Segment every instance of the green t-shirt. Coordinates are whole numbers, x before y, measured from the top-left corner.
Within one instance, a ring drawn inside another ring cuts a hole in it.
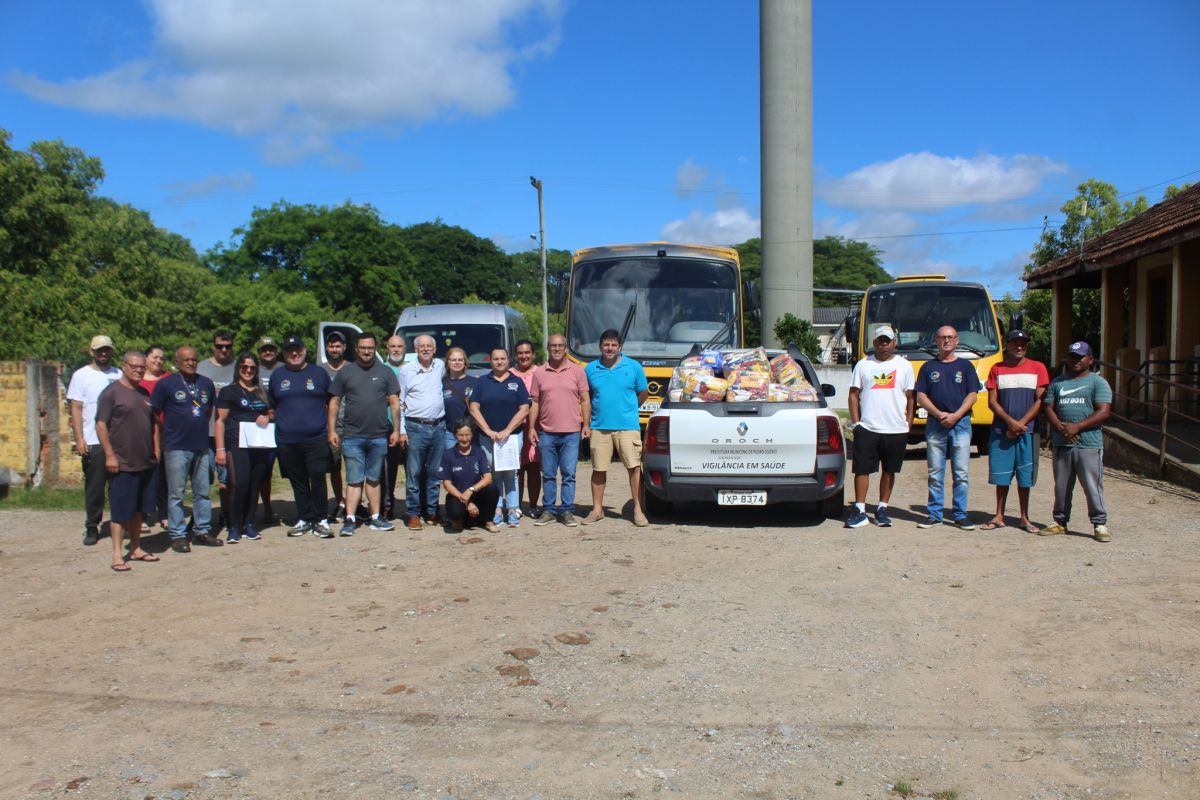
[[[1077,423],[1085,419],[1095,411],[1096,403],[1112,403],[1112,392],[1107,382],[1097,373],[1088,373],[1080,377],[1073,379],[1064,374],[1057,377],[1050,383],[1045,399],[1045,404],[1053,406],[1056,415],[1063,423]],[[1068,442],[1057,429],[1053,431],[1055,447],[1077,447],[1095,449],[1103,449],[1103,437],[1100,427],[1081,432],[1078,443]]]

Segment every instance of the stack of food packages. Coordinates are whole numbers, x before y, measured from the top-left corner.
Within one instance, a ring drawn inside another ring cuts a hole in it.
[[[735,402],[758,401],[775,402],[818,401],[817,392],[804,376],[803,370],[792,357],[784,353],[770,360],[762,347],[753,349],[727,350],[705,350],[698,355],[684,358],[673,373],[668,392],[670,402]]]

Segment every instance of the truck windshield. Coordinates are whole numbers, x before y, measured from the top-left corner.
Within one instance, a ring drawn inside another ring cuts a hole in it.
[[[635,359],[681,358],[697,343],[704,345],[732,318],[739,314],[737,270],[733,264],[705,259],[646,257],[596,260],[578,263],[574,270],[568,325],[568,338],[572,352],[581,358],[594,359],[600,356],[599,337],[607,328],[620,331],[627,317],[633,314],[621,351]],[[716,344],[735,347],[740,346],[740,326],[734,324]]]
[[[958,330],[961,354],[968,358],[992,355],[999,352],[999,339],[991,304],[986,292],[982,287],[945,285],[891,286],[872,290],[867,298],[865,323],[863,329],[864,348],[866,353],[873,353],[872,333],[877,325],[890,324],[897,333],[897,351],[917,360],[936,357],[935,331],[941,326],[950,325]]]
[[[408,354],[415,354],[415,339],[422,335],[431,335],[437,344],[436,357],[444,359],[449,348],[455,346],[462,348],[466,352],[469,367],[490,369],[491,350],[497,347],[505,347],[504,327],[500,325],[467,325],[411,326],[397,328],[396,334],[404,337]],[[409,355],[407,359],[412,360],[415,355]]]

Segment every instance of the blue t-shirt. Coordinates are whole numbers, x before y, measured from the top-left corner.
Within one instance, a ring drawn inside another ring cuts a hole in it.
[[[531,400],[523,381],[511,371],[502,380],[497,381],[491,373],[478,378],[472,390],[470,402],[479,404],[481,412],[489,427],[496,432],[507,427],[522,405],[531,405]]]
[[[151,403],[154,408],[163,412],[162,450],[207,450],[209,446],[209,423],[216,399],[215,383],[198,373],[193,381],[188,381],[179,373],[173,373],[156,382],[151,398]]]
[[[458,491],[462,492],[472,485],[477,483],[483,476],[491,473],[491,467],[482,448],[472,445],[470,453],[465,455],[459,452],[457,446],[446,449],[443,455],[438,475],[440,480],[449,480]]]
[[[277,368],[272,374],[268,396],[269,402],[275,411],[276,437],[278,443],[294,444],[327,435],[327,416],[328,392],[331,382],[328,374],[324,369],[307,363],[301,370],[293,370],[288,367]]]
[[[926,394],[938,410],[954,413],[959,409],[968,394],[982,392],[982,386],[973,363],[967,359],[957,358],[952,362],[944,362],[935,359],[924,364],[917,377],[914,388],[915,392]],[[965,416],[972,415],[969,408]]]
[[[638,430],[640,426],[638,394],[647,389],[648,383],[642,364],[627,356],[621,355],[617,363],[611,368],[605,367],[600,360],[589,363],[585,370],[591,394],[591,429],[596,430]]]
[[[443,380],[443,396],[447,429],[460,420],[469,418],[468,407],[477,379],[464,374],[462,378],[452,379],[447,376]]]

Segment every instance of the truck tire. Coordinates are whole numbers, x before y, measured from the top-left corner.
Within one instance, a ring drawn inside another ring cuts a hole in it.
[[[834,494],[819,502],[819,510],[822,516],[828,519],[842,519],[845,508],[844,491],[844,487]]]
[[[642,488],[643,505],[647,514],[658,516],[666,516],[670,514],[673,507],[671,502],[661,499],[646,489],[644,482]]]

